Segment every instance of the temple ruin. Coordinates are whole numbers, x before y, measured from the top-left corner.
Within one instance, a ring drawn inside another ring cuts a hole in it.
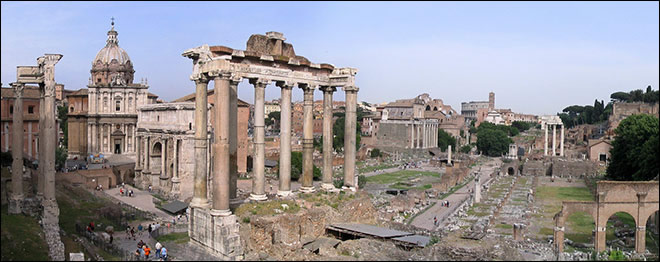
[[[357,88],[355,84],[356,68],[336,68],[332,65],[312,63],[304,57],[296,55],[292,45],[286,42],[282,33],[268,31],[265,35],[252,35],[247,42],[246,51],[222,46],[211,46],[205,45],[187,50],[182,55],[193,60],[193,71],[190,79],[196,83],[195,118],[195,171],[194,193],[191,203],[191,219],[189,227],[189,234],[192,242],[203,246],[224,258],[233,259],[242,257],[236,217],[229,209],[230,199],[236,199],[236,152],[235,148],[237,137],[230,127],[236,126],[238,84],[246,78],[255,87],[254,171],[252,192],[249,199],[255,201],[266,200],[265,186],[264,117],[264,100],[265,88],[273,82],[281,88],[282,100],[280,173],[278,195],[284,197],[291,195],[291,95],[294,85],[303,90],[304,94],[303,151],[303,168],[301,192],[315,192],[312,182],[313,124],[313,91],[317,88],[324,92],[324,106],[332,105],[332,94],[341,86],[346,94],[344,189],[355,191],[357,187],[357,178],[355,174]],[[332,117],[325,115],[323,123],[324,145],[323,189],[332,191],[336,190],[332,183],[332,142]],[[211,182],[208,186],[207,164],[208,140],[207,86],[212,79],[216,90],[214,112],[217,124],[212,135],[211,160],[214,166]],[[331,110],[324,110],[324,114],[331,114]]]

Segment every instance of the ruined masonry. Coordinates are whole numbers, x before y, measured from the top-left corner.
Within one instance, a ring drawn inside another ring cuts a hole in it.
[[[39,120],[39,165],[38,192],[37,196],[41,201],[42,210],[41,223],[49,249],[49,255],[52,260],[65,260],[64,246],[60,239],[59,230],[59,209],[55,197],[55,152],[57,145],[55,90],[54,67],[63,56],[59,54],[46,54],[36,59],[39,66],[17,66],[17,81],[11,84],[14,88],[16,95],[16,105],[22,105],[21,94],[25,84],[38,84],[42,95]],[[12,171],[12,193],[9,212],[15,214],[23,212],[24,201],[22,183],[23,170],[22,155],[22,132],[22,106],[14,110],[14,130],[13,141],[14,145]]]
[[[231,132],[230,126],[235,126],[238,84],[245,78],[255,87],[254,165],[253,187],[249,200],[260,201],[268,199],[265,192],[264,103],[265,88],[273,82],[282,90],[282,105],[280,157],[281,168],[278,195],[284,197],[291,195],[291,131],[291,93],[294,85],[303,90],[304,98],[303,151],[303,168],[301,192],[314,192],[312,155],[313,151],[313,91],[317,88],[324,92],[324,106],[332,105],[332,93],[341,86],[346,94],[344,190],[356,191],[357,185],[355,173],[357,88],[354,81],[357,68],[336,68],[332,65],[312,63],[304,57],[296,55],[292,45],[286,42],[282,33],[268,31],[265,35],[253,34],[247,42],[247,50],[238,50],[223,46],[211,46],[205,45],[187,50],[182,55],[193,60],[193,71],[190,79],[196,83],[195,115],[195,168],[194,191],[191,203],[191,220],[188,228],[191,242],[202,246],[225,259],[241,259],[243,253],[240,245],[239,224],[229,208],[231,193],[236,191],[236,158],[230,145],[237,141],[236,132]],[[217,128],[212,135],[214,142],[210,150],[214,167],[210,186],[208,191],[207,169],[208,135],[207,85],[212,79],[215,86],[215,113]],[[324,160],[322,184],[323,190],[336,191],[332,183],[332,156],[330,150],[323,150]],[[324,129],[324,144],[332,144],[332,117],[325,117],[323,123]]]

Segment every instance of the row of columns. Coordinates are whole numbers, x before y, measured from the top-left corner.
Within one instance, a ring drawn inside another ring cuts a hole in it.
[[[112,136],[113,131],[117,123],[88,123],[88,145],[87,152],[90,154],[103,152],[114,153],[114,143]],[[123,142],[121,150],[121,154],[128,152],[134,152],[137,145],[136,137],[137,133],[137,129],[136,125],[123,123],[120,128],[124,134],[123,139],[122,137]],[[107,144],[103,145],[103,138],[107,138]]]
[[[560,146],[559,148],[560,152],[560,156],[564,156],[564,125],[560,123],[553,124],[549,123],[545,123],[544,128],[545,132],[544,147],[544,155],[548,156],[548,130],[549,126],[552,126],[552,156],[556,156],[557,143],[556,138],[556,133],[557,125],[561,126],[560,133]]]
[[[229,206],[230,199],[236,198],[237,167],[236,163],[237,139],[236,128],[237,87],[241,78],[234,77],[230,72],[220,71],[206,75],[198,74],[193,79],[196,83],[195,142],[195,154],[196,160],[194,194],[190,206],[199,207],[210,207],[213,215],[225,216],[230,215]],[[254,132],[253,181],[250,200],[267,200],[265,189],[265,120],[264,113],[265,89],[271,80],[253,78],[249,80],[255,89]],[[276,80],[276,85],[281,88],[282,99],[280,128],[281,132],[280,155],[280,176],[278,195],[285,196],[291,194],[291,90],[296,83]],[[346,95],[344,186],[354,190],[357,185],[355,176],[357,87],[344,87]],[[311,192],[315,190],[312,183],[313,177],[313,96],[314,86],[303,83],[296,84],[304,93],[303,154],[303,168],[301,192]],[[332,181],[332,94],[337,88],[328,86],[319,87],[324,93],[324,116],[323,185],[324,189],[334,189]],[[207,144],[207,86],[212,77],[215,88],[215,120],[213,151],[214,170],[213,177],[213,201],[211,205],[207,198],[206,150]]]
[[[430,148],[437,147],[437,143],[438,123],[426,122],[416,123],[413,121],[411,125],[410,148],[416,149],[421,148]]]

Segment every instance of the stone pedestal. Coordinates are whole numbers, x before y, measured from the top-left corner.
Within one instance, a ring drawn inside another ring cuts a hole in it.
[[[207,208],[200,208],[192,207],[190,213],[189,234],[191,242],[200,245],[215,255],[219,256],[224,260],[238,260],[242,259],[242,248],[240,244],[239,224],[235,215],[214,214]]]

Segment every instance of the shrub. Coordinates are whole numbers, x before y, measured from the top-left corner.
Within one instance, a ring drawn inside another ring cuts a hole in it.
[[[377,148],[376,148],[372,150],[370,156],[372,157],[370,158],[380,157],[381,155],[381,151]]]
[[[359,175],[358,178],[358,188],[363,188],[366,184],[366,177],[363,175]]]

